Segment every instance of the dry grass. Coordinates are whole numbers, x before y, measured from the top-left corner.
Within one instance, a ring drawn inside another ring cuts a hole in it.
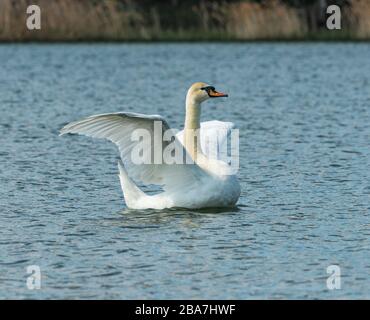
[[[363,40],[370,39],[370,0],[351,0],[351,8],[349,16],[350,23],[352,36],[354,38]]]
[[[263,5],[256,3],[250,3],[246,2],[242,3],[235,3],[228,6],[227,11],[226,28],[228,33],[237,39],[276,39],[295,38],[304,36],[307,31],[307,23],[300,18],[297,10],[288,7],[278,1],[273,0]]]
[[[55,41],[62,40],[66,41],[73,40],[120,40],[136,38],[146,38],[146,34],[142,27],[142,16],[137,12],[120,8],[120,3],[114,0],[108,0],[100,1],[95,4],[90,0],[19,0],[15,1],[11,0],[0,0],[0,40],[6,41],[35,40]],[[36,4],[40,6],[41,10],[41,30],[33,30],[31,31],[26,28],[26,7],[31,4]]]
[[[109,41],[152,40],[245,40],[268,39],[305,39],[310,33],[307,22],[298,9],[288,7],[278,0],[267,0],[262,4],[245,1],[230,3],[217,3],[210,1],[202,1],[190,8],[185,6],[181,14],[191,18],[194,23],[171,25],[164,23],[168,17],[154,6],[146,10],[140,9],[134,0],[8,0],[0,0],[0,41],[90,41],[94,40]],[[370,0],[352,0],[351,5],[345,11],[347,33],[354,39],[370,39]],[[38,4],[41,9],[41,30],[27,30],[26,25],[26,7],[31,4]],[[333,33],[325,31],[331,35],[338,36]]]

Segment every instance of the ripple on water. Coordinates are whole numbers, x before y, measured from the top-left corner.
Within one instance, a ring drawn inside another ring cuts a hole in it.
[[[368,143],[370,128],[368,77],[369,64],[367,44],[183,44],[80,45],[3,45],[0,51],[6,72],[0,73],[0,133],[1,139],[0,248],[0,298],[94,299],[199,298],[276,298],[369,298],[369,272],[370,162]],[[176,129],[183,125],[185,89],[196,80],[206,81],[230,93],[229,100],[207,102],[202,111],[203,119],[233,120],[240,129],[240,177],[242,192],[237,208],[194,210],[175,209],[142,211],[125,209],[116,170],[117,154],[115,147],[107,142],[79,136],[58,137],[58,129],[68,122],[88,115],[123,110],[152,114],[163,114]],[[338,263],[342,272],[342,289],[329,291],[326,287],[326,267]],[[26,290],[26,267],[39,264],[42,274],[42,290]],[[144,97],[138,87],[160,94]],[[209,69],[210,60],[217,61],[219,68]]]

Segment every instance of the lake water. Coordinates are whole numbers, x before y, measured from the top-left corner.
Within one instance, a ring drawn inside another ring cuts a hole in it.
[[[311,44],[257,43],[253,44],[156,44],[0,45],[0,227],[0,298],[64,299],[95,298],[130,299],[163,298],[174,299],[211,298],[215,299],[370,298],[370,44]],[[242,191],[237,207],[232,209],[193,211],[188,210],[136,211],[126,209],[117,175],[118,152],[111,142],[79,136],[58,136],[58,130],[66,123],[92,114],[121,111],[163,115],[173,127],[181,128],[184,117],[184,101],[187,87],[194,81],[204,81],[229,94],[229,98],[206,102],[201,118],[235,122],[240,130],[240,180]],[[28,290],[26,267],[37,264],[41,271],[41,289]],[[327,285],[329,265],[339,265],[341,274],[341,289],[329,290]]]

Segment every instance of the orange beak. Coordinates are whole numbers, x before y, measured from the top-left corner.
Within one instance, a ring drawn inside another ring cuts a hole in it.
[[[215,90],[210,90],[209,92],[209,96],[212,97],[228,97],[228,94],[220,92],[218,92]]]

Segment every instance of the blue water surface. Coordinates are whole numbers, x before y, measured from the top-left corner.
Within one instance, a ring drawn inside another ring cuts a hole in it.
[[[182,44],[60,44],[56,45],[16,44],[0,45],[0,298],[33,299],[194,299],[198,298],[219,299],[307,299],[370,298],[370,44],[330,43]],[[240,130],[240,178],[242,193],[237,207],[233,209],[140,211],[128,210],[125,206],[117,174],[118,151],[111,142],[78,136],[58,136],[58,130],[66,123],[92,114],[121,111],[163,115],[174,128],[181,128],[184,118],[184,101],[187,88],[195,81],[204,81],[229,94],[230,98],[208,101],[202,111],[202,120],[234,121]],[[329,290],[327,286],[327,268],[331,265],[339,265],[341,273],[341,290]],[[27,289],[27,268],[36,264],[41,270],[41,289]]]

